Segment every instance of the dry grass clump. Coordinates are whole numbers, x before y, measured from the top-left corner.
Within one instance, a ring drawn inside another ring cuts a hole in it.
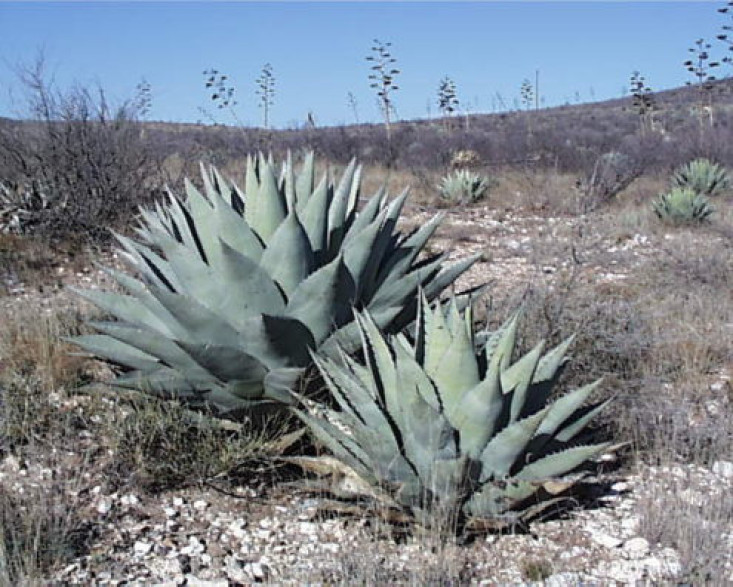
[[[53,570],[83,554],[87,548],[89,539],[94,530],[92,524],[82,519],[78,505],[64,490],[60,483],[54,483],[49,486],[24,487],[22,492],[0,485],[0,585],[26,585],[47,584]]]
[[[282,439],[292,424],[284,419],[274,419],[264,428],[255,425],[227,423],[193,412],[178,404],[144,397],[136,397],[115,413],[106,432],[113,455],[105,473],[114,485],[133,486],[148,492],[159,492],[167,489],[198,485],[216,479],[244,479],[256,470],[274,466],[271,458],[285,448]]]
[[[710,471],[700,470],[688,470],[681,467],[668,466],[651,472],[655,474],[654,481],[645,487],[645,497],[638,506],[641,533],[653,544],[661,544],[675,549],[679,555],[682,568],[677,580],[680,584],[699,585],[729,585],[733,572],[733,552],[731,548],[733,521],[733,496],[727,483],[712,481]]]

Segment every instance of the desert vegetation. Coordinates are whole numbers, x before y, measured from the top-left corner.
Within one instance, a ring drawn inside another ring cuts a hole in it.
[[[143,84],[131,101],[112,107],[101,90],[56,88],[40,63],[21,72],[30,96],[31,119],[0,122],[0,584],[163,582],[190,584],[303,583],[626,582],[728,583],[732,580],[733,442],[733,197],[728,172],[733,164],[733,83],[715,79],[704,39],[691,48],[692,86],[655,94],[636,71],[628,99],[541,110],[535,86],[525,79],[522,112],[458,116],[457,87],[448,75],[439,83],[438,104],[444,120],[400,121],[394,115],[397,68],[390,43],[375,40],[368,61],[384,124],[276,130],[269,124],[276,91],[273,67],[266,63],[257,82],[264,127],[180,125],[146,121],[150,88]],[[204,84],[215,111],[236,114],[236,89],[224,73],[205,69]]]

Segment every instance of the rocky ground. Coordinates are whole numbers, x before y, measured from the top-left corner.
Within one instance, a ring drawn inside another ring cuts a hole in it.
[[[326,514],[322,508],[327,498],[283,483],[271,485],[253,482],[212,482],[155,494],[130,486],[116,487],[105,478],[106,455],[88,429],[82,426],[75,441],[52,448],[52,458],[39,460],[8,452],[0,464],[0,483],[8,492],[31,493],[39,487],[54,486],[58,503],[73,504],[78,517],[86,522],[81,554],[54,571],[48,582],[60,584],[119,585],[239,585],[257,582],[289,584],[315,583],[476,582],[483,584],[542,583],[549,585],[663,583],[678,581],[690,569],[687,555],[664,540],[655,541],[651,508],[660,495],[671,492],[690,511],[730,494],[733,486],[733,462],[720,458],[703,466],[682,461],[656,464],[629,456],[587,483],[578,503],[561,514],[532,524],[528,531],[475,537],[464,545],[440,543],[424,531],[405,534],[368,515]],[[635,232],[615,227],[598,230],[583,217],[522,216],[477,206],[466,211],[447,211],[447,218],[432,246],[437,250],[452,250],[451,257],[480,252],[483,258],[459,284],[459,289],[489,281],[496,299],[515,299],[525,287],[571,277],[575,283],[620,288],[642,264],[659,254],[660,242],[674,249],[679,233]],[[3,316],[20,306],[36,308],[39,314],[80,305],[67,286],[111,287],[105,275],[92,266],[71,271],[61,262],[51,285],[42,291],[5,275],[7,295],[0,300]],[[701,409],[729,413],[731,407],[720,398],[730,391],[730,371],[706,374],[711,398]],[[719,565],[728,575],[709,578],[716,583],[733,582],[733,527],[713,527],[728,548]],[[83,410],[87,397],[66,394],[57,398],[59,410]],[[418,225],[434,212],[415,207],[407,224]]]

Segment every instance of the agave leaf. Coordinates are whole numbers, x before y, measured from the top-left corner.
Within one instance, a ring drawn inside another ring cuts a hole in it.
[[[124,343],[137,348],[141,351],[163,362],[168,366],[184,371],[196,373],[200,377],[206,378],[209,374],[170,338],[148,329],[130,326],[120,322],[100,322],[94,321],[89,324],[100,332]]]
[[[519,456],[525,449],[545,415],[546,409],[534,415],[511,424],[493,437],[487,445],[481,455],[481,460],[483,467],[480,482],[485,482],[491,479],[498,480],[502,479],[508,474]]]
[[[481,254],[477,254],[458,261],[441,270],[437,276],[429,282],[423,284],[426,297],[431,300],[438,296],[446,287],[453,283],[456,279],[470,268],[481,256]]]
[[[479,460],[480,456],[497,429],[504,402],[498,365],[492,365],[486,374],[485,378],[472,389],[464,394],[459,404],[454,407],[450,420],[454,427],[460,431],[460,443],[461,451],[468,455],[471,459]]]
[[[185,189],[187,196],[187,202],[193,224],[195,225],[195,233],[202,249],[206,260],[210,260],[214,248],[218,243],[218,237],[216,223],[212,203],[194,187],[191,182],[186,179],[185,184]],[[202,173],[205,181],[208,179],[208,173]],[[213,191],[210,186],[207,192],[210,193]]]
[[[294,393],[293,393],[299,380],[303,372],[302,368],[278,368],[270,370],[265,376],[263,383],[266,397],[276,400],[284,404],[290,404],[295,402]]]
[[[291,296],[286,309],[287,315],[299,320],[309,328],[317,344],[323,342],[336,328],[349,320],[354,297],[355,285],[340,256],[333,261],[313,273],[298,286]]]
[[[267,248],[262,257],[260,264],[281,287],[287,296],[291,295],[302,281],[310,274],[314,266],[315,262],[308,235],[297,217],[297,213],[293,210],[280,225],[271,237]]]
[[[141,327],[148,327],[166,335],[171,335],[173,331],[169,320],[161,316],[168,313],[159,302],[155,300],[156,306],[150,307],[149,300],[127,295],[97,290],[82,290],[71,287],[71,291],[83,297],[102,309],[114,315],[120,320]],[[160,312],[155,310],[159,308]]]
[[[435,381],[448,418],[451,422],[456,413],[466,392],[476,387],[480,381],[478,365],[474,351],[474,345],[471,332],[460,324],[454,329],[452,339],[442,356],[436,363],[430,377]]]
[[[502,387],[505,394],[513,391],[510,409],[510,422],[514,422],[519,419],[524,407],[528,389],[535,375],[537,366],[542,355],[542,351],[544,347],[544,342],[542,341],[502,373]]]
[[[248,203],[254,201],[253,210],[247,215],[249,208],[245,208],[246,219],[251,227],[264,242],[269,243],[270,239],[287,215],[286,203],[278,190],[276,178],[271,165],[260,156],[259,163],[259,184],[255,195],[247,191]]]
[[[352,241],[377,219],[383,209],[386,198],[386,186],[381,186],[378,190],[367,202],[349,226],[343,241],[343,247],[346,248],[350,246]]]
[[[608,404],[611,400],[610,399],[595,406],[591,407],[585,411],[585,413],[569,424],[555,435],[555,437],[558,441],[565,442],[569,442],[587,426],[590,421],[598,415]]]
[[[91,334],[78,336],[71,339],[75,344],[81,347],[91,354],[102,356],[115,363],[143,371],[151,371],[157,369],[160,365],[158,360],[154,357],[142,351],[135,347],[106,335]]]
[[[598,387],[602,380],[600,379],[592,383],[581,387],[557,399],[550,407],[545,418],[537,431],[537,436],[553,436],[562,425],[577,412],[590,396]]]
[[[352,189],[352,182],[358,178],[354,177],[361,172],[357,170],[356,160],[352,159],[344,171],[334,194],[328,213],[328,242],[329,256],[334,256],[341,247],[346,230],[346,226],[351,219],[353,212],[349,207]]]
[[[310,198],[301,202],[305,202],[298,211],[300,215],[300,219],[311,243],[311,247],[321,262],[325,261],[327,245],[328,215],[329,208],[333,195],[326,175],[324,175]]]
[[[267,371],[266,367],[260,360],[238,348],[211,344],[189,343],[181,341],[178,345],[199,364],[220,381],[224,384],[234,381],[258,384],[261,394],[262,386],[262,381]]]
[[[567,474],[575,469],[585,462],[601,453],[609,447],[610,443],[573,447],[541,458],[524,467],[517,473],[516,478],[524,480],[540,480]]]
[[[299,204],[306,201],[310,197],[313,192],[315,183],[314,164],[314,154],[312,150],[306,153],[301,170],[297,178],[295,186],[296,196]]]
[[[239,305],[238,314],[244,319],[257,313],[265,313],[274,315],[285,313],[285,301],[282,292],[267,272],[249,257],[241,254],[225,243],[221,241],[222,253],[223,275],[227,276],[227,286],[231,293],[237,295]]]

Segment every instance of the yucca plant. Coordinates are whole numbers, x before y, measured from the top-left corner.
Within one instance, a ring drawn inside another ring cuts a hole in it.
[[[714,210],[707,197],[694,191],[693,189],[676,187],[669,192],[662,194],[651,204],[656,215],[663,221],[673,224],[686,224],[699,223],[707,220]]]
[[[100,334],[77,337],[75,342],[89,352],[124,367],[125,371],[113,384],[183,401],[193,407],[209,408],[222,417],[239,418],[268,403],[289,404],[292,388],[303,368],[311,364],[310,351],[359,347],[359,332],[351,308],[368,310],[380,327],[395,332],[414,320],[419,287],[433,300],[475,261],[475,257],[444,267],[444,254],[417,259],[440,220],[440,215],[408,235],[394,230],[407,193],[390,202],[383,188],[357,213],[361,169],[352,161],[337,186],[325,176],[316,184],[313,154],[309,154],[297,176],[289,159],[277,175],[272,161],[262,157],[248,158],[244,192],[213,169],[203,169],[204,194],[187,181],[185,199],[170,193],[170,203],[142,211],[137,240],[118,236],[125,257],[139,277],[108,270],[126,293],[87,290],[79,293],[117,319],[93,324]]]
[[[566,360],[571,338],[544,354],[542,343],[512,363],[517,327],[516,315],[494,333],[474,333],[471,309],[460,311],[455,303],[431,308],[423,297],[413,341],[401,334],[385,338],[367,312],[357,318],[362,338],[364,362],[349,359],[317,358],[318,366],[340,408],[317,416],[302,408],[296,411],[316,436],[346,467],[339,475],[350,482],[336,488],[340,496],[364,493],[389,510],[408,514],[422,524],[436,524],[442,513],[453,517],[456,529],[497,529],[530,519],[558,498],[547,498],[568,490],[577,479],[566,475],[607,448],[608,444],[585,444],[584,428],[606,403],[585,404],[600,382],[584,386],[548,403]],[[303,466],[323,473],[333,460],[297,460]]]
[[[724,167],[705,158],[698,158],[677,169],[672,177],[672,183],[674,187],[691,189],[697,194],[709,197],[719,195],[729,189],[730,185],[730,180],[727,171]]]
[[[467,169],[458,169],[442,178],[439,187],[439,193],[441,198],[449,203],[460,204],[473,203],[479,201],[485,197],[489,189],[494,186],[494,181],[489,177]]]

